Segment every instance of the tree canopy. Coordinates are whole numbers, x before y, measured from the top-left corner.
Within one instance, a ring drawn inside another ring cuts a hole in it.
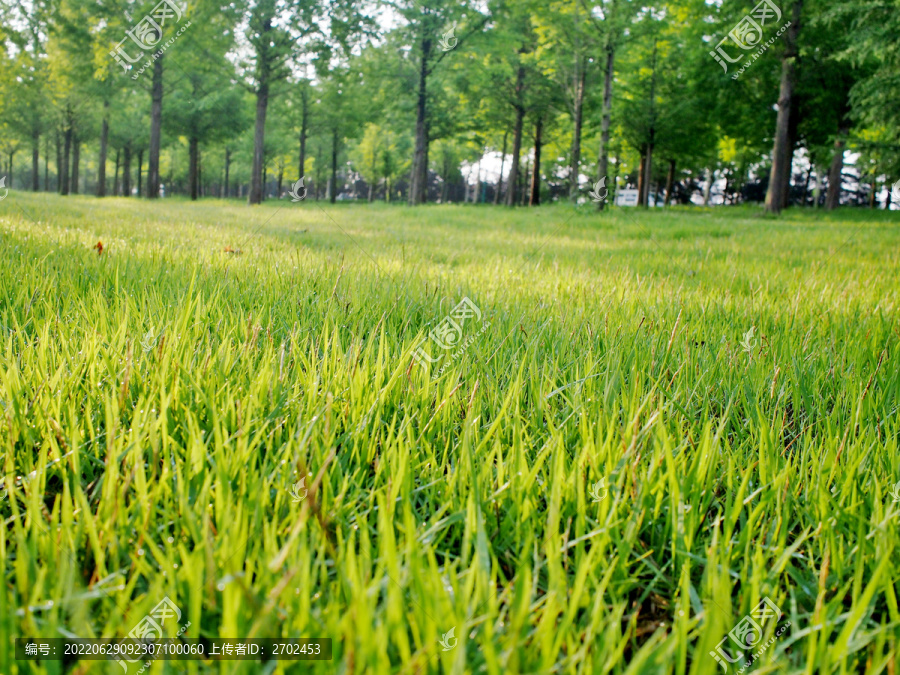
[[[607,176],[611,188],[636,188],[640,203],[763,201],[775,212],[788,204],[890,204],[890,187],[900,176],[900,58],[898,13],[876,0],[802,0],[721,6],[695,0],[636,2],[629,0],[491,0],[479,3],[444,0],[244,0],[224,5],[207,0],[112,1],[62,0],[0,1],[0,171],[14,189],[152,197],[168,194],[246,198],[252,204],[284,196],[291,183],[304,176],[311,198],[532,204],[562,199],[585,202],[595,180]]]

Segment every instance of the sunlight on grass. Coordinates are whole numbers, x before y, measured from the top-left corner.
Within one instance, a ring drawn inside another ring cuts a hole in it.
[[[762,672],[879,672],[897,659],[897,513],[891,487],[900,479],[897,226],[885,213],[794,214],[774,221],[750,209],[599,214],[589,208],[364,207],[278,203],[251,210],[235,202],[103,200],[16,193],[0,204],[1,436],[4,452],[0,540],[6,583],[0,598],[1,632],[13,636],[122,636],[165,595],[183,609],[189,637],[333,637],[334,662],[281,663],[266,672],[642,672],[714,673],[721,667],[709,653],[766,596],[792,624],[752,666]],[[412,360],[412,352],[435,326],[466,296],[490,324],[438,378]],[[0,645],[0,672],[61,672],[35,663],[22,667],[5,639]],[[190,661],[189,672],[263,673],[253,661],[232,661],[225,667]],[[93,661],[77,672],[121,672],[119,665]],[[764,642],[776,633],[775,621],[764,625]]]

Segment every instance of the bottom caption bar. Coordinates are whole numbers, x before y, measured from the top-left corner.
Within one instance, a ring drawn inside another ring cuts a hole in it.
[[[332,638],[256,639],[189,638],[182,637],[145,639],[117,638],[15,638],[16,660],[106,660],[134,662],[151,659],[184,660],[332,660]]]

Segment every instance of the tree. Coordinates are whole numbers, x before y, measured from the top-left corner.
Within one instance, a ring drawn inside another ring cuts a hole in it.
[[[471,35],[481,30],[488,18],[477,13],[474,2],[467,0],[455,4],[443,0],[401,0],[393,6],[406,22],[404,33],[410,47],[410,53],[416,72],[415,96],[416,100],[415,144],[410,182],[409,201],[411,205],[422,204],[426,199],[426,192],[430,117],[428,80],[440,63]]]
[[[169,65],[174,75],[169,95],[170,110],[165,119],[167,130],[186,137],[188,144],[188,173],[187,188],[192,201],[200,196],[201,146],[222,142],[234,137],[247,127],[249,122],[241,89],[234,86],[234,73],[226,56],[234,43],[226,38],[231,34],[229,29],[238,18],[220,10],[217,6],[207,1],[196,5],[193,13],[191,39],[182,43],[170,52]]]
[[[321,98],[317,100],[317,110],[322,112],[316,116],[322,121],[318,128],[327,138],[331,175],[330,173],[328,194],[330,202],[335,203],[338,192],[338,161],[346,139],[354,136],[358,131],[365,112],[362,107],[365,99],[361,96],[360,85],[349,65],[336,65],[322,83]],[[335,115],[334,111],[341,111]]]
[[[766,212],[777,214],[786,206],[793,151],[789,135],[790,129],[796,62],[798,55],[798,38],[803,0],[794,0],[792,7],[792,20],[785,37],[785,46],[782,58],[782,69],[780,89],[778,101],[778,112],[768,193],[766,199]]]
[[[382,167],[382,157],[385,132],[379,125],[369,122],[366,126],[361,140],[350,153],[351,159],[356,169],[364,178],[368,184],[367,202],[374,201],[376,189],[381,178],[380,172]]]
[[[579,193],[579,179],[582,157],[582,142],[586,88],[589,68],[593,66],[593,59],[588,56],[596,49],[596,31],[587,31],[590,19],[586,14],[589,10],[582,0],[562,0],[539,8],[534,17],[538,39],[537,56],[545,76],[552,80],[559,91],[563,93],[561,99],[567,108],[571,121],[571,144],[569,150],[568,175],[568,196],[571,201],[575,201]]]
[[[263,180],[265,125],[270,93],[274,84],[289,77],[291,60],[300,61],[310,53],[317,51],[321,53],[323,63],[327,63],[331,52],[337,47],[349,48],[350,43],[364,33],[368,23],[360,12],[357,0],[341,0],[325,3],[321,0],[255,0],[246,7],[249,18],[245,36],[253,52],[252,68],[248,74],[256,101],[253,162],[248,200],[249,204],[259,204],[263,198]]]
[[[46,47],[53,10],[45,0],[26,4],[17,3],[8,8],[10,23],[22,27],[19,31],[11,25],[7,31],[7,37],[16,50],[15,58],[10,67],[11,83],[16,82],[16,95],[9,98],[3,115],[12,125],[14,132],[30,143],[32,154],[31,189],[36,192],[39,188],[39,152],[41,135],[46,132],[50,125],[47,109],[49,101],[47,96],[48,74]]]

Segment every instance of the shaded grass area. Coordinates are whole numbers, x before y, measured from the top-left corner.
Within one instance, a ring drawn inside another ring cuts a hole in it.
[[[890,488],[899,480],[898,227],[888,214],[867,211],[789,212],[776,221],[749,209],[596,212],[590,208],[402,207],[279,202],[252,209],[236,202],[145,201],[14,194],[0,204],[1,441],[7,498],[0,500],[0,551],[5,562],[0,625],[5,636],[123,636],[165,595],[181,607],[190,637],[332,637],[332,663],[156,662],[156,672],[418,672],[713,673],[721,668],[709,653],[761,598],[770,597],[791,624],[751,667],[763,671],[891,672],[897,665],[897,512]],[[465,296],[483,313],[461,327],[471,344],[450,363],[417,366],[411,354],[422,338],[433,357],[443,352],[427,337]],[[15,662],[10,639],[0,644],[0,672],[60,672],[57,667]],[[77,672],[123,672],[117,664],[79,663]],[[453,628],[458,644],[445,652],[438,640]],[[290,490],[303,478],[308,494],[297,503]],[[774,620],[764,626],[764,642],[777,633]]]

